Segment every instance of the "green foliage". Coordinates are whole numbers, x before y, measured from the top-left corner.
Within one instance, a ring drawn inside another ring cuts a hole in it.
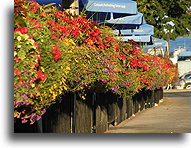
[[[143,13],[147,23],[153,25],[155,28],[155,32],[154,36],[160,38],[162,38],[166,40],[172,39],[173,40],[179,36],[184,36],[182,35],[190,34],[191,28],[191,15],[190,11],[191,1],[189,0],[140,0],[135,0],[138,4],[138,10]]]
[[[105,92],[110,91],[120,96],[128,95],[132,96],[142,89],[154,89],[162,87],[173,78],[175,68],[170,62],[164,59],[144,53],[136,43],[132,41],[128,43],[121,42],[116,40],[108,27],[101,27],[94,23],[90,22],[81,16],[74,16],[69,13],[59,11],[54,7],[45,8],[32,1],[16,0],[16,7],[14,37],[14,118],[21,118],[23,123],[30,121],[31,124],[40,119],[48,107],[58,101],[59,96],[71,92],[79,93],[82,99],[86,99],[85,97],[88,92]]]

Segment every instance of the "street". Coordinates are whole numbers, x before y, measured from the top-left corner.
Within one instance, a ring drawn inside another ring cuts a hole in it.
[[[191,90],[165,90],[164,93],[164,97],[162,102],[157,106],[144,110],[143,111],[136,114],[135,113],[135,117],[130,117],[132,118],[127,119],[118,125],[116,126],[110,126],[109,129],[106,133],[190,133],[191,131]]]

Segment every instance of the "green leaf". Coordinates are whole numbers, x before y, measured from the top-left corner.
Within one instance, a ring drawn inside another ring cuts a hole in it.
[[[19,23],[23,25],[24,26],[26,26],[26,24],[22,17],[18,16],[16,16],[15,19],[15,24],[19,24]]]
[[[55,5],[57,3],[52,3],[45,5],[44,8],[45,8]]]

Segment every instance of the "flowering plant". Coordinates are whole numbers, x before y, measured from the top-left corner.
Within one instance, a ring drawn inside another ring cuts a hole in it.
[[[14,41],[14,118],[21,118],[23,123],[30,121],[31,124],[40,119],[50,105],[56,102],[61,94],[69,92],[78,92],[83,100],[89,91],[100,92],[111,91],[121,96],[126,95],[133,95],[143,88],[150,89],[155,89],[164,86],[167,81],[172,78],[175,70],[171,63],[164,59],[144,53],[136,43],[132,41],[125,43],[115,39],[109,28],[104,26],[99,26],[95,23],[91,22],[79,15],[74,15],[65,12],[59,11],[54,7],[41,6],[37,3],[33,1],[15,0],[15,18]]]

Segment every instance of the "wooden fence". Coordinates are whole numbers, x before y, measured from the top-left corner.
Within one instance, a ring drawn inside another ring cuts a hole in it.
[[[152,107],[157,103],[163,98],[163,88],[152,91],[148,90],[144,90],[135,95],[131,99],[126,96],[120,98],[116,95],[110,92],[104,93],[89,93],[86,98],[86,100],[82,100],[76,93],[69,93],[63,97],[62,101],[55,104],[51,106],[43,116],[41,120],[37,122],[32,125],[28,124],[29,123],[22,124],[19,120],[14,123],[14,132],[17,133],[102,133],[108,130],[109,124],[117,125],[118,124],[126,119],[130,118],[134,114],[145,109]]]

